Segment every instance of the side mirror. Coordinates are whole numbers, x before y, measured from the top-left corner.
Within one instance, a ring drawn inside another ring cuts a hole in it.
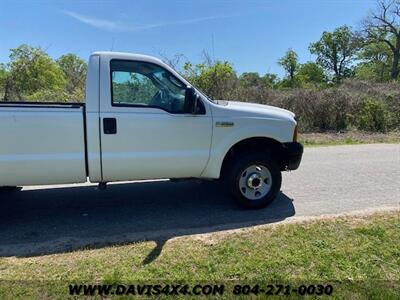
[[[185,98],[184,109],[185,113],[196,114],[198,103],[198,96],[194,88],[192,87],[188,87],[186,90],[185,94]]]

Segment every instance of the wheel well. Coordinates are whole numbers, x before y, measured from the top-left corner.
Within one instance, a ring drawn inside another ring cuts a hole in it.
[[[271,138],[261,137],[253,137],[238,142],[232,146],[226,154],[223,161],[221,169],[221,177],[223,177],[225,173],[236,157],[246,152],[259,152],[267,154],[269,153],[282,169],[284,164],[284,156],[283,158],[284,149],[282,143],[278,142],[278,141]]]

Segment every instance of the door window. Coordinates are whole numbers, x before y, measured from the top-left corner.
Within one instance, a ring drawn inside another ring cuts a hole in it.
[[[134,61],[112,60],[110,64],[111,70],[112,98],[112,106],[131,106],[159,108],[171,113],[184,113],[184,107],[186,87],[184,84],[168,71],[153,63]]]

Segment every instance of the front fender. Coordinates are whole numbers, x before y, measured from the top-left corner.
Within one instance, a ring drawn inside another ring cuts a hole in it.
[[[232,127],[217,127],[216,125],[217,121],[214,121],[213,135],[209,161],[206,166],[201,175],[201,177],[208,178],[219,178],[223,161],[226,155],[235,144],[246,139],[252,138],[263,137],[273,139],[281,143],[291,142],[293,138],[293,132],[296,125],[295,123],[279,120],[268,120],[256,118],[242,118],[244,119],[234,120],[228,119],[222,120],[218,119],[218,122],[234,123]]]

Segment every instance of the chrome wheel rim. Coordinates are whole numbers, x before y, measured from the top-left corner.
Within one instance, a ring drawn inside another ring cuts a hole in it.
[[[271,189],[272,185],[272,176],[269,170],[265,166],[261,165],[251,165],[244,170],[241,174],[239,181],[239,188],[242,195],[248,199],[253,200],[257,200],[262,198],[266,196]]]

